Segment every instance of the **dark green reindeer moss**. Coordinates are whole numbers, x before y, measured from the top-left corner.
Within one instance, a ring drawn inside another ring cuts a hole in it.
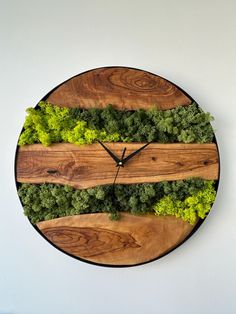
[[[195,223],[198,217],[203,219],[210,210],[216,194],[214,187],[214,181],[208,181],[197,178],[192,179],[166,182],[125,185],[108,185],[100,186],[83,190],[77,190],[69,186],[65,186],[57,184],[21,184],[18,190],[18,193],[24,208],[24,213],[30,220],[34,224],[38,222],[55,218],[80,214],[99,213],[109,213],[111,219],[120,219],[120,212],[128,212],[139,215],[151,212],[161,215],[173,215],[191,223]]]

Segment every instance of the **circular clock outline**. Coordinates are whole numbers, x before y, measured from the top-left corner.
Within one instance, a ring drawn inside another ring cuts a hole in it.
[[[184,240],[168,251],[166,253],[162,254],[155,258],[140,263],[119,265],[108,264],[104,264],[95,262],[76,256],[65,251],[49,240],[37,226],[30,222],[29,218],[27,217],[28,220],[35,230],[49,243],[58,250],[67,255],[73,258],[86,263],[98,266],[113,268],[117,268],[132,267],[143,265],[157,260],[169,254],[180,247],[183,244],[199,229],[203,222],[207,219],[208,214],[205,218],[198,221],[193,229]],[[179,90],[192,101],[196,103],[198,107],[200,107],[196,101],[186,92],[176,84],[172,82],[164,77],[156,74],[152,72],[133,67],[125,66],[102,66],[104,67],[99,67],[87,70],[73,76],[59,84],[51,90],[44,96],[38,102],[34,108],[37,109],[40,101],[45,101],[54,91],[67,82],[76,77],[87,73],[96,70],[102,69],[117,68],[121,68],[130,69],[150,74],[165,80],[174,86]],[[218,156],[218,166],[219,164],[218,178],[215,184],[216,196],[217,196],[221,174],[221,159],[219,150],[219,146],[214,132],[214,137],[212,143],[215,143],[216,145]],[[19,147],[17,143],[15,151],[14,164],[14,175],[16,191],[17,191],[20,183],[17,182],[16,165],[16,158],[18,153]],[[23,130],[23,126],[19,135],[18,140]],[[18,197],[20,201],[22,207],[23,207],[22,200]],[[215,200],[212,207],[216,201]]]

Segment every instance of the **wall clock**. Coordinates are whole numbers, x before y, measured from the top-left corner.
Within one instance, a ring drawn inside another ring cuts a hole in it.
[[[130,266],[149,262],[168,253],[180,245],[195,232],[210,211],[216,195],[219,173],[219,154],[214,132],[210,123],[212,119],[210,114],[204,112],[192,98],[175,85],[163,78],[149,72],[126,67],[104,67],[81,73],[58,86],[46,95],[35,108],[28,108],[24,126],[19,138],[16,156],[16,179],[18,192],[25,214],[38,232],[54,246],[69,255],[90,263],[109,266]]]

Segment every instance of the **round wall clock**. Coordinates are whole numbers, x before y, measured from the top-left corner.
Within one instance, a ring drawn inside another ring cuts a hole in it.
[[[209,113],[205,113],[193,99],[174,84],[161,77],[145,71],[126,67],[104,67],[82,73],[66,81],[51,91],[33,108],[28,109],[23,129],[20,135],[16,155],[16,177],[18,193],[26,216],[38,232],[53,245],[61,251],[86,262],[107,266],[132,266],[152,261],[168,253],[180,245],[196,231],[209,212],[215,199],[219,175],[219,154],[213,129],[210,123],[213,118]]]

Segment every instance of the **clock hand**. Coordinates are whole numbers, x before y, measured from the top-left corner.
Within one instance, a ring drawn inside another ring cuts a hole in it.
[[[121,158],[121,162],[123,160],[126,150],[126,146],[123,150],[122,157]]]
[[[113,183],[113,189],[114,191],[114,186],[118,175],[119,173],[120,167],[124,165],[118,163],[117,166],[118,167]],[[123,150],[123,151],[122,155],[121,160],[123,160],[125,154],[126,148],[126,146]]]
[[[112,194],[115,200],[116,197],[115,192],[115,183],[121,166],[122,168],[123,166],[123,165],[120,160],[120,162],[121,164],[118,163],[117,165],[118,169],[117,169],[115,177],[113,182],[112,189]],[[113,217],[113,219],[117,219],[117,217],[119,217],[120,216],[118,211],[116,210],[118,209],[113,208],[111,211],[111,217]],[[124,157],[126,149],[126,146],[123,150],[122,156],[121,159],[121,161]],[[114,218],[115,216],[116,218]]]
[[[111,151],[100,141],[98,139],[98,142],[107,152],[112,158],[116,163],[118,165],[121,160]]]
[[[143,146],[126,157],[127,158],[121,159],[121,161],[123,165],[129,160],[132,158],[146,147],[152,142],[149,142],[147,143]]]

